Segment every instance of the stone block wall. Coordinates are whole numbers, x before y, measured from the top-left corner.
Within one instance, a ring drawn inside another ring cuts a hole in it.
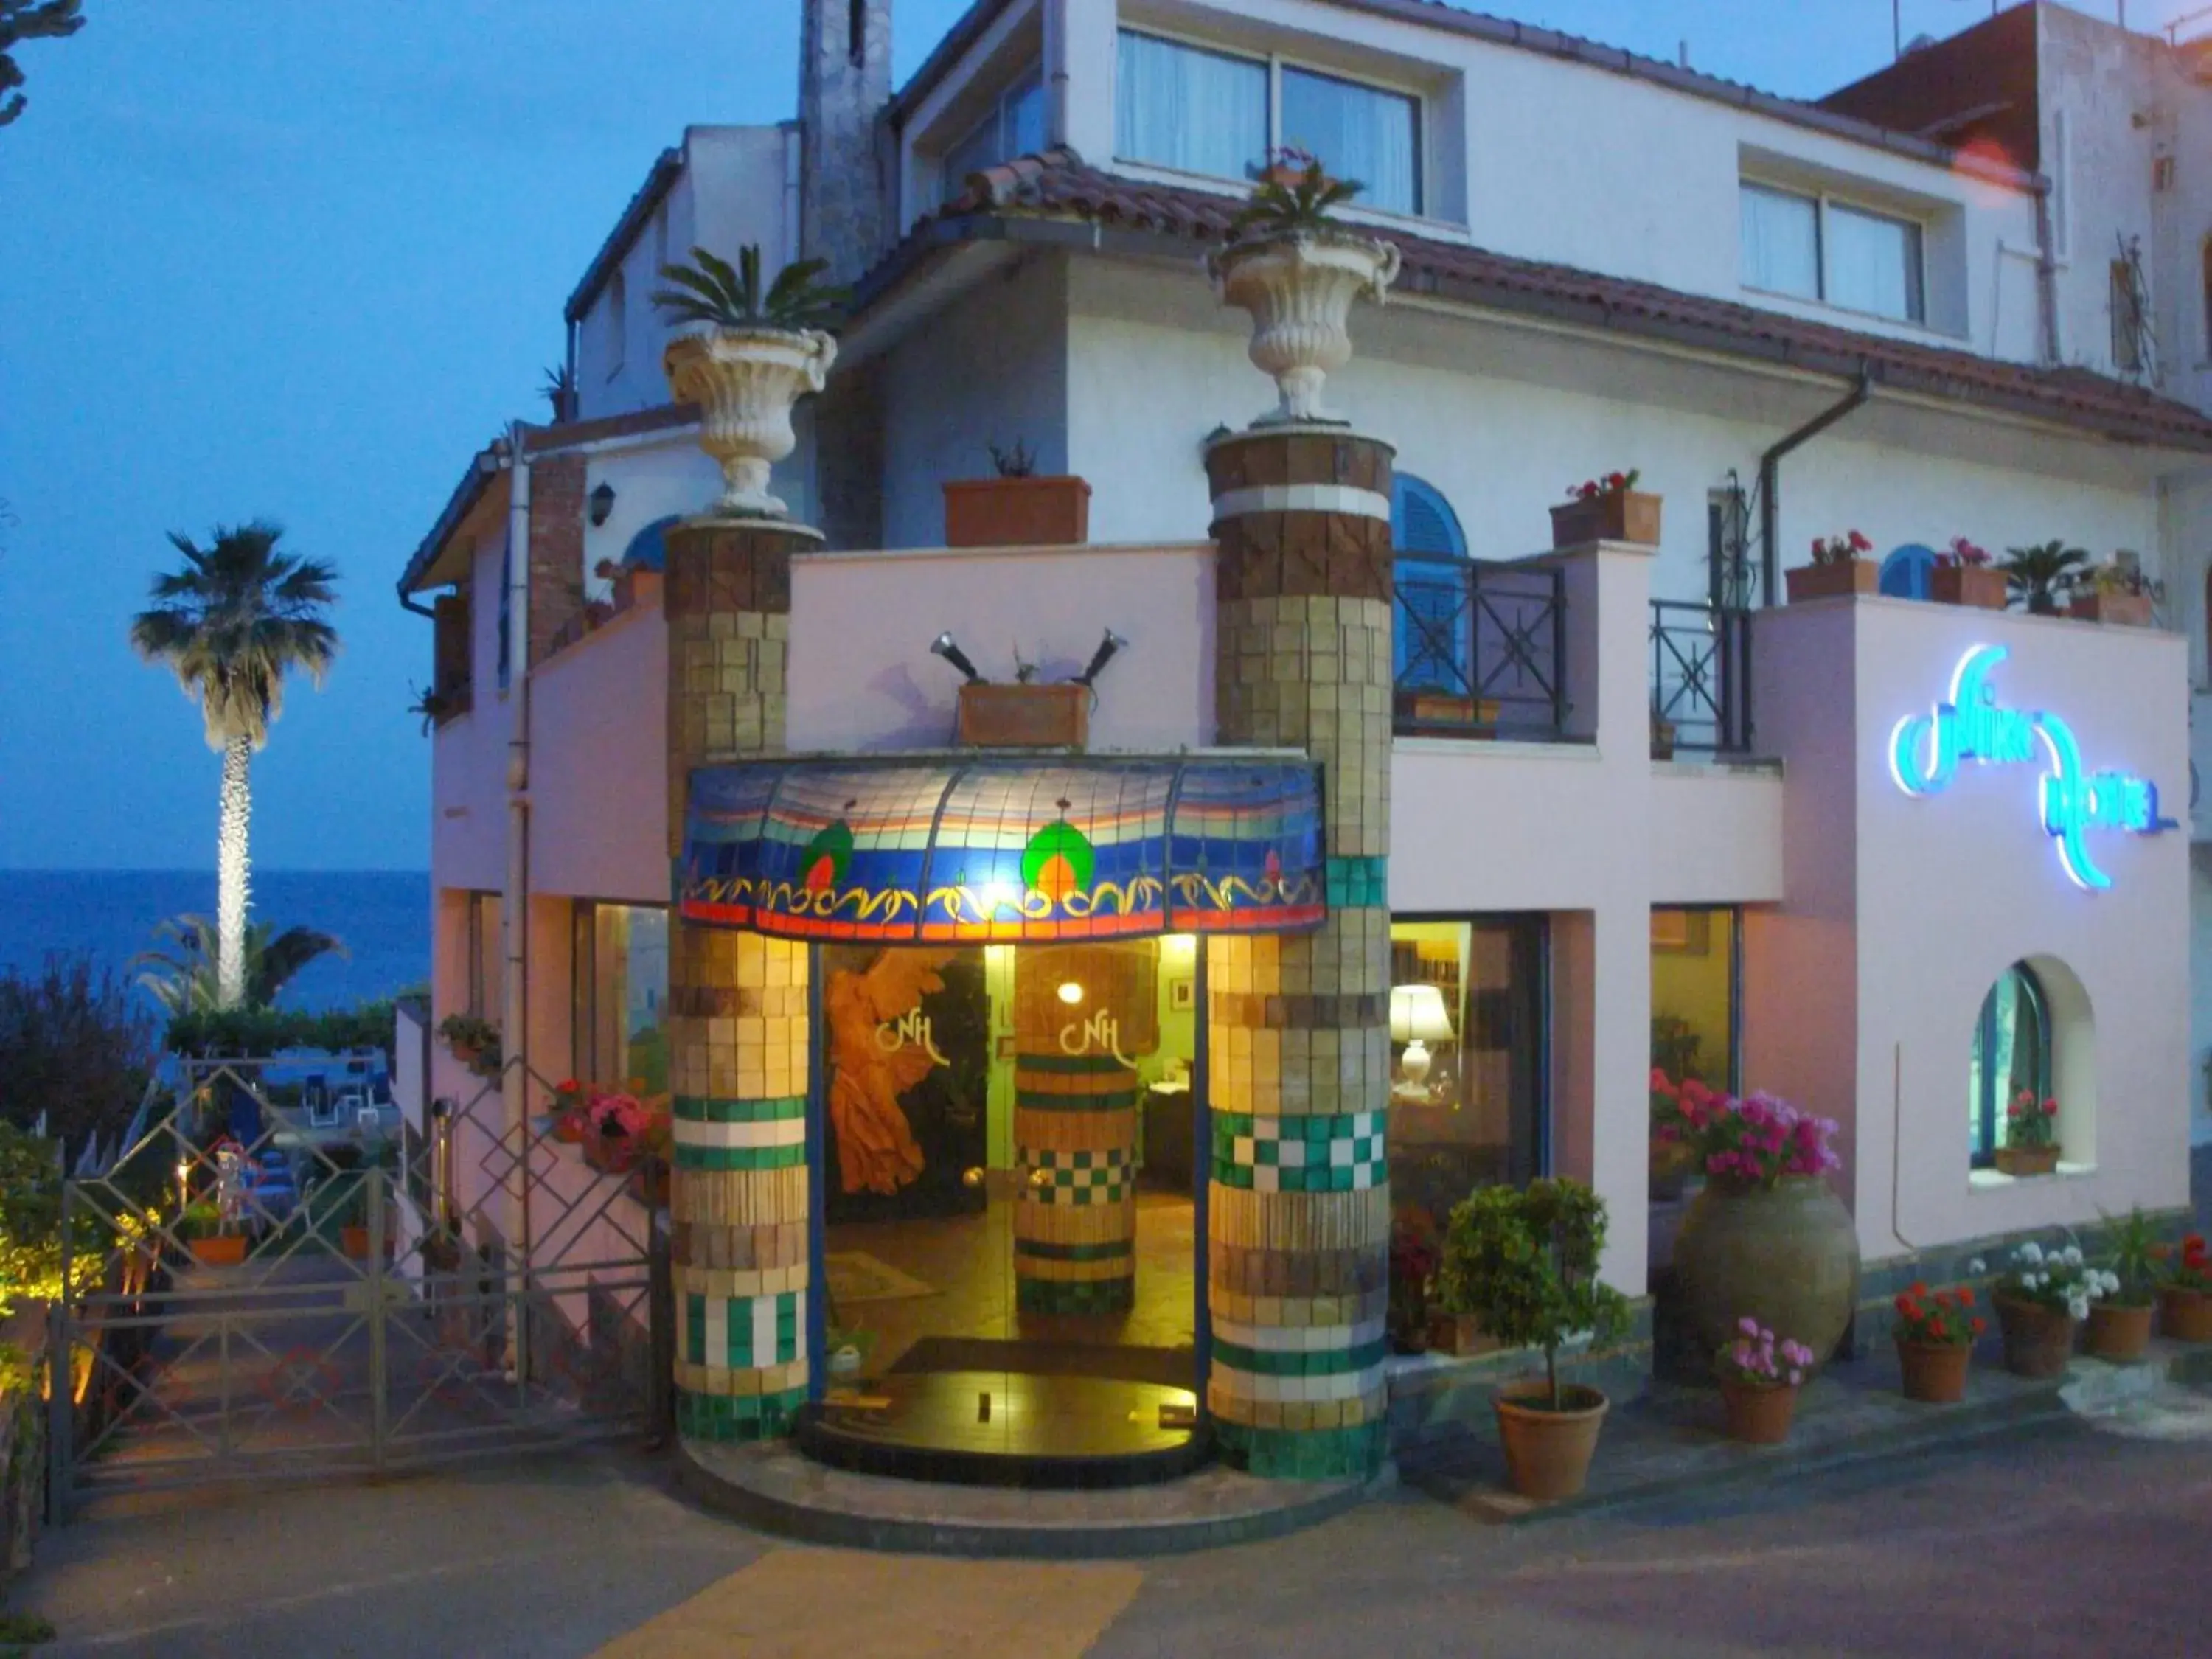
[[[556,641],[582,613],[586,463],[581,453],[561,453],[534,459],[530,467],[529,540],[529,633],[527,664],[536,665],[554,653]]]

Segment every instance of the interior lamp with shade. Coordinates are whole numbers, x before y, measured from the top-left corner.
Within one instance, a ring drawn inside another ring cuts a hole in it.
[[[1427,1044],[1453,1041],[1455,1036],[1442,990],[1433,984],[1394,986],[1389,995],[1389,1033],[1392,1042],[1405,1045],[1400,1065],[1406,1085],[1414,1091],[1425,1091],[1433,1060]]]

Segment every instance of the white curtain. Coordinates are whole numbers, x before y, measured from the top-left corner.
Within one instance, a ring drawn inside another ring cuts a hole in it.
[[[1333,177],[1358,180],[1364,186],[1359,204],[1408,214],[1419,212],[1418,108],[1412,98],[1286,67],[1283,71],[1282,144],[1310,152],[1322,161]]]
[[[1826,221],[1826,298],[1834,305],[1885,317],[1917,320],[1921,317],[1919,227],[1906,222],[1832,204]]]
[[[1820,295],[1819,208],[1813,198],[1747,184],[1741,188],[1742,279],[1745,285],[1769,292],[1817,299]]]
[[[1212,53],[1127,31],[1121,33],[1116,92],[1116,149],[1121,158],[1203,174],[1241,179],[1264,158],[1268,144],[1268,71],[1265,64]]]

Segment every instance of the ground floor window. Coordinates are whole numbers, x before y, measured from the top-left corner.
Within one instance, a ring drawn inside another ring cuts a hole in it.
[[[579,901],[574,907],[572,1070],[577,1078],[605,1086],[632,1087],[649,1095],[666,1092],[669,1075],[665,1012],[668,976],[669,925],[665,908]]]
[[[1676,1085],[1692,1079],[1714,1090],[1732,1094],[1738,1091],[1740,931],[1738,914],[1730,908],[1655,908],[1651,914],[1651,1066]]]
[[[1418,1230],[1441,1229],[1454,1206],[1480,1185],[1525,1182],[1543,1171],[1547,1160],[1547,1090],[1545,926],[1540,916],[1394,919],[1389,1018],[1393,1071],[1388,1154],[1395,1213]]]
[[[1973,1164],[1988,1165],[2009,1139],[2006,1107],[2023,1091],[2039,1105],[2052,1093],[2051,1022],[2045,989],[2033,970],[2022,962],[2005,970],[1984,999],[1975,1027],[1969,1070],[1970,1140]]]

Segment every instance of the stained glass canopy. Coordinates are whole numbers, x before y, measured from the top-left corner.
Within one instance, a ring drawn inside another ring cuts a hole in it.
[[[916,943],[1051,941],[1180,933],[1285,933],[1318,927],[1327,914],[1317,769],[1304,759],[1210,757],[1152,759],[775,760],[702,768],[692,773],[678,903],[686,920],[788,938]]]

